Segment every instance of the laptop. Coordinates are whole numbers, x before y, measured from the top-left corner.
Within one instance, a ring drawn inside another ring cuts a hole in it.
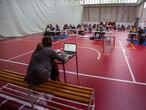
[[[65,55],[71,55],[69,56],[76,54],[77,50],[77,44],[73,43],[64,43],[64,45],[63,50]]]

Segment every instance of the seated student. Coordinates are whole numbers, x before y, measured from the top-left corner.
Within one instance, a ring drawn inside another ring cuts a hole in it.
[[[55,31],[60,31],[60,28],[58,24],[56,24],[55,29]]]
[[[120,24],[118,24],[117,29],[119,31],[121,31],[121,27]]]
[[[50,25],[50,30],[52,31],[56,30],[55,29],[51,23]]]
[[[44,35],[50,35],[50,31],[52,31],[50,29],[50,25],[48,24],[45,29]]]
[[[128,31],[130,29],[130,25],[128,25],[127,28]]]
[[[60,36],[59,35],[60,39],[64,39],[68,37],[68,35],[67,30],[62,30]]]
[[[50,28],[49,24],[48,24],[45,29],[45,31],[48,31],[48,28],[50,31],[49,27]]]
[[[146,36],[146,27],[144,27],[144,33]]]
[[[125,31],[125,27],[122,23],[121,28],[122,29],[120,30]]]
[[[59,81],[59,73],[57,64],[54,60],[56,59],[62,62],[66,61],[65,60],[64,56],[58,56],[58,54],[51,48],[52,44],[52,40],[51,37],[47,36],[46,36],[42,38],[42,43],[39,43],[37,46],[37,47],[33,53],[27,69],[27,74],[25,78],[25,82],[26,81],[31,84],[40,84],[44,82],[48,81],[49,78],[51,78],[51,80]]]
[[[91,34],[92,31],[92,26],[93,25],[89,24],[88,29]]]
[[[131,28],[129,32],[134,34],[130,34],[128,37],[130,37],[131,41],[133,41],[135,36],[134,32],[135,34],[137,32],[135,27],[133,26],[131,26]]]
[[[78,34],[80,35],[84,35],[85,34],[84,30],[85,30],[83,25],[82,24],[80,28],[78,28]]]
[[[54,29],[55,32],[54,33],[53,40],[59,40],[61,38],[59,38],[61,31],[60,33],[60,28],[58,24],[57,23]]]
[[[131,28],[129,32],[133,33],[136,32],[136,28],[133,26],[131,26]]]
[[[144,30],[140,27],[138,31],[138,38],[139,44],[143,44],[143,43],[145,40]]]
[[[104,38],[105,32],[104,31],[105,29],[102,25],[99,30],[100,31],[99,35],[98,39],[99,37],[99,39]]]

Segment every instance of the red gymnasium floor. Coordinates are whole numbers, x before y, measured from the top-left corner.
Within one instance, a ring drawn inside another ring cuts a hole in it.
[[[87,36],[83,38],[81,37],[70,37],[64,40],[54,42],[53,47],[54,49],[62,48],[64,42],[76,42],[78,45],[78,54],[79,70],[79,74],[80,84],[83,86],[91,87],[95,89],[96,93],[96,101],[95,110],[146,110],[146,68],[145,70],[146,64],[146,47],[139,45],[134,45],[126,41],[127,36],[127,32],[114,32],[113,34],[116,38],[116,42],[115,49],[111,53],[107,50],[102,54],[102,47],[98,41],[88,39]],[[5,68],[7,69],[25,73],[32,53],[37,43],[41,40],[42,36],[38,35],[37,36],[33,36],[22,38],[0,41],[0,69]],[[75,58],[73,58],[66,64],[67,82],[70,83],[77,84]],[[0,105],[1,107],[5,105],[5,106],[12,105],[10,100]],[[62,67],[59,66],[61,72],[60,73],[61,80],[63,81]],[[15,103],[13,108],[18,108],[22,105]],[[4,98],[1,98],[0,102],[3,102]],[[10,104],[4,105],[9,102]]]

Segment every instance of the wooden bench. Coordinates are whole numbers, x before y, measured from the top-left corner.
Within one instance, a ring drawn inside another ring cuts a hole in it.
[[[16,88],[19,87],[24,89],[28,91],[27,96],[28,102],[31,102],[31,105],[34,110],[36,108],[34,107],[40,103],[41,102],[36,102],[32,99],[35,97],[36,99],[36,94],[44,94],[44,96],[48,96],[47,98],[42,98],[42,96],[39,100],[41,101],[43,99],[46,101],[48,101],[48,105],[44,107],[50,108],[54,110],[92,110],[90,109],[94,110],[95,106],[95,94],[93,89],[92,88],[84,87],[66,83],[49,80],[49,81],[39,85],[35,86],[31,85],[31,86],[27,84],[24,80],[24,74],[17,72],[12,71],[3,69],[4,70],[0,70],[0,81],[3,81],[8,83],[9,84],[16,85],[16,87],[14,86],[13,88],[15,92],[16,90]],[[17,98],[24,99],[24,97],[22,97],[12,93],[12,92],[9,93],[3,90],[3,88],[1,88],[0,93],[7,94],[5,95],[10,95]],[[50,98],[49,96],[54,97],[52,99],[48,99]],[[25,92],[26,94],[26,91]]]

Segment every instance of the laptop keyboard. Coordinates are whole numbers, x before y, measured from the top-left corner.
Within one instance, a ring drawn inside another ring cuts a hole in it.
[[[72,55],[76,53],[72,52],[64,52],[64,54],[68,55]]]
[[[69,58],[70,57],[71,57],[76,53],[72,52],[65,52],[57,54],[60,56],[64,56],[65,58],[65,60]]]

